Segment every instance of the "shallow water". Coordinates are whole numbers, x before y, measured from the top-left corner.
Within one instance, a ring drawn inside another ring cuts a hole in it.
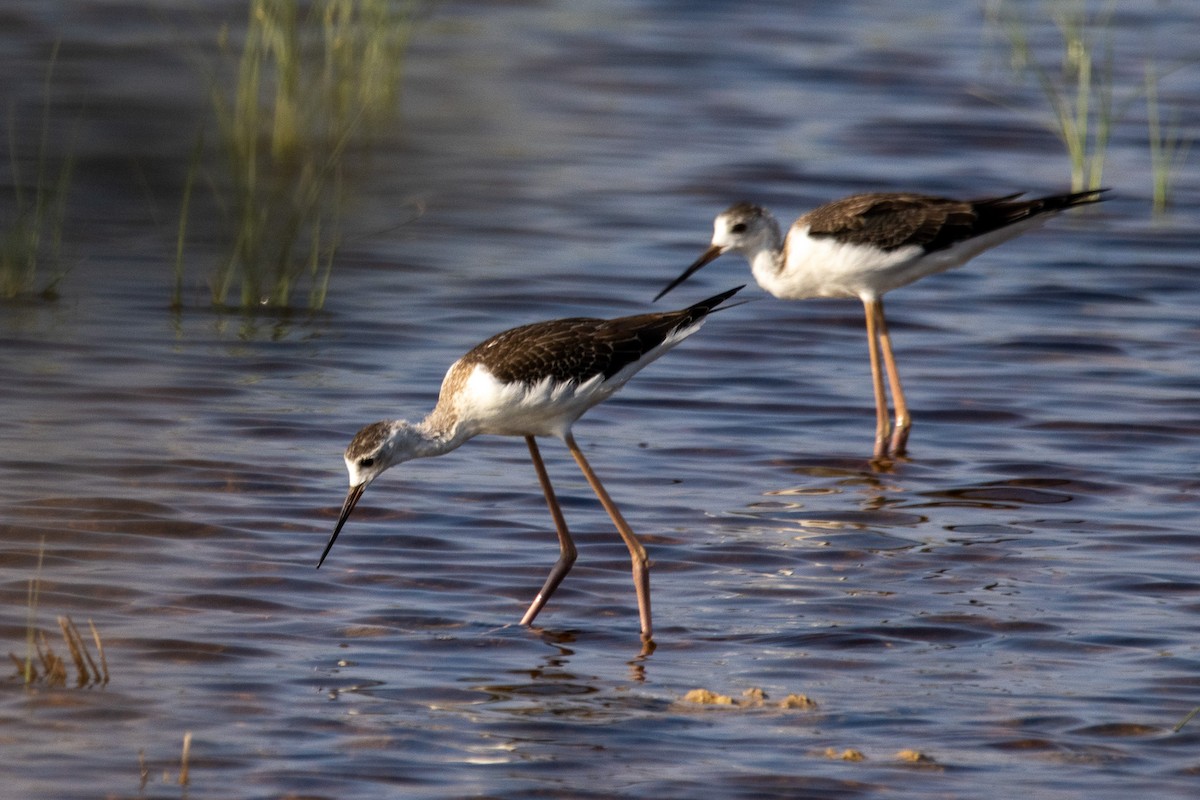
[[[1060,144],[1032,117],[978,97],[982,91],[1042,112],[1037,88],[1014,90],[974,5],[627,3],[604,6],[566,0],[541,4],[444,3],[432,8],[411,51],[402,124],[379,158],[322,314],[246,318],[209,312],[199,258],[182,315],[168,312],[175,201],[205,96],[189,57],[209,46],[219,20],[241,21],[238,5],[144,9],[92,2],[12,5],[0,41],[17,109],[37,108],[45,52],[59,37],[61,106],[83,119],[68,252],[77,260],[56,302],[15,301],[0,306],[0,357],[6,377],[0,425],[0,629],[11,653],[24,653],[29,584],[44,548],[36,620],[58,650],[55,615],[96,623],[112,677],[106,686],[25,689],[15,677],[0,685],[3,794],[19,797],[967,797],[1193,797],[1200,765],[1200,721],[1172,730],[1200,700],[1200,541],[1196,521],[1200,451],[1196,158],[1180,171],[1172,214],[1152,220],[1140,104],[1115,129],[1106,174],[1113,200],[983,255],[967,267],[889,295],[889,314],[915,419],[910,458],[883,471],[868,464],[873,424],[861,310],[852,302],[779,303],[756,290],[578,424],[575,435],[652,555],[657,650],[641,658],[627,553],[562,446],[548,441],[542,450],[581,549],[578,563],[531,631],[515,625],[556,555],[554,535],[522,442],[482,438],[443,458],[398,467],[370,488],[322,570],[313,570],[346,491],[341,449],[364,422],[427,412],[447,364],[489,333],[538,318],[635,313],[706,246],[713,214],[737,198],[756,199],[785,217],[863,187],[971,194],[1064,188],[1068,172]],[[1148,41],[1163,66],[1193,59],[1197,14],[1189,3],[1122,3],[1115,63],[1125,86],[1137,86]],[[749,280],[744,263],[727,256],[669,296],[679,304]],[[1188,67],[1163,84],[1195,132],[1200,72]],[[685,702],[695,687],[735,697],[735,707]],[[192,733],[188,786],[177,785],[184,732]],[[808,695],[816,709],[780,708],[790,693]]]

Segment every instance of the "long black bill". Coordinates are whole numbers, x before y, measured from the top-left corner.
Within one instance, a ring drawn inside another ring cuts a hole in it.
[[[724,252],[720,246],[713,245],[704,252],[697,261],[691,265],[678,277],[672,282],[655,297],[653,301],[657,301],[674,288],[683,282],[697,271],[718,257]]]
[[[366,483],[350,487],[346,497],[336,526],[318,563],[317,568],[319,569],[331,549],[347,519],[366,488]]]

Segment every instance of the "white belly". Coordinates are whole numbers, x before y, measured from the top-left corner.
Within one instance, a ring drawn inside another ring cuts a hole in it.
[[[759,259],[751,266],[756,280],[765,290],[782,299],[800,299],[824,297],[876,297],[926,276],[960,266],[982,252],[1041,224],[1047,215],[1041,216],[963,241],[949,248],[926,253],[921,247],[913,245],[887,251],[865,244],[840,242],[831,237],[809,237],[807,228],[793,228],[788,235],[785,262],[780,270],[767,259]]]
[[[614,393],[620,385],[597,376],[583,383],[556,383],[547,379],[535,384],[501,383],[483,366],[477,365],[466,383],[458,404],[459,417],[480,434],[523,436],[563,436],[574,422],[589,408]]]

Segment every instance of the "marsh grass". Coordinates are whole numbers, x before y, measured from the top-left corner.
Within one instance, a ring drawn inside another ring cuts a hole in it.
[[[192,731],[187,731],[184,735],[181,753],[180,766],[180,770],[178,780],[179,785],[186,786],[190,783],[190,754],[192,738]]]
[[[10,298],[35,292],[48,299],[56,297],[58,284],[66,273],[61,270],[61,248],[68,193],[74,167],[74,157],[68,154],[55,168],[49,154],[50,135],[51,87],[58,50],[56,43],[49,60],[43,86],[43,102],[37,154],[30,183],[22,170],[13,109],[9,109],[8,140],[13,208],[11,217],[0,231],[0,296]],[[37,289],[39,271],[46,265],[56,270],[41,289]]]
[[[1182,730],[1182,728],[1198,715],[1200,715],[1200,705],[1194,708],[1186,715],[1173,727],[1172,732],[1177,733]]]
[[[38,683],[51,687],[61,687],[67,684],[69,676],[66,660],[55,652],[45,632],[39,629],[36,622],[40,595],[40,584],[44,555],[44,539],[40,546],[34,576],[30,579],[27,594],[26,653],[23,659],[10,652],[10,660],[14,663],[23,682],[28,688]],[[67,654],[75,668],[76,686],[106,685],[109,681],[109,670],[100,634],[90,619],[88,625],[97,656],[93,657],[85,639],[69,616],[59,616],[57,620]]]
[[[39,545],[38,555],[34,575],[29,581],[27,592],[26,615],[26,652],[24,662],[10,653],[10,657],[16,664],[25,684],[30,685],[36,677],[35,657],[37,653],[37,630],[36,626],[37,610],[40,597],[40,580],[44,559],[45,542],[44,536]]]
[[[212,103],[221,166],[210,179],[218,209],[228,224],[230,248],[215,270],[210,285],[213,304],[220,306],[289,308],[302,288],[307,290],[305,304],[311,309],[321,309],[326,299],[349,191],[350,155],[366,151],[375,137],[394,121],[403,72],[403,60],[414,23],[414,5],[378,0],[316,0],[303,10],[298,0],[252,0],[246,32],[231,89],[214,79]],[[184,193],[177,244],[173,303],[180,304],[186,232],[204,139],[199,137]]]
[[[195,185],[203,160],[205,140],[202,129],[197,137],[189,162],[188,171],[185,180],[176,240],[176,249],[174,261],[174,285],[171,300],[171,309],[178,310],[183,307],[184,267],[188,225],[190,219],[191,205]]]
[[[1072,190],[1097,189],[1101,186],[1106,155],[1115,117],[1113,90],[1113,38],[1111,23],[1115,4],[1110,0],[1102,10],[1090,15],[1086,0],[1060,0],[1044,4],[1059,34],[1058,68],[1049,68],[1043,64],[1030,41],[1029,24],[1018,11],[1002,3],[991,14],[1003,28],[1010,48],[1010,65],[1017,74],[1032,74],[1053,115],[1048,126],[1062,142],[1069,156]]]
[[[193,735],[191,731],[184,731],[180,755],[178,773],[173,773],[171,766],[164,766],[161,773],[161,781],[164,785],[173,783],[185,787],[189,786],[191,782],[191,750]],[[151,773],[151,766],[144,749],[139,749],[137,755],[138,762],[139,782],[138,790],[140,797],[150,783]]]
[[[94,658],[85,639],[69,616],[59,616],[57,619],[67,654],[75,668],[77,687],[106,685],[110,678],[102,640],[93,622],[89,620],[88,625],[97,654]],[[29,634],[31,653],[23,660],[10,652],[10,658],[17,667],[20,676],[26,686],[41,684],[51,687],[62,687],[67,685],[69,674],[66,660],[55,652],[45,632],[36,628],[29,628]]]
[[[1152,185],[1152,208],[1155,214],[1164,214],[1171,202],[1174,179],[1187,157],[1192,140],[1183,138],[1181,131],[1180,117],[1178,109],[1164,125],[1159,99],[1160,75],[1152,62],[1147,64],[1145,74],[1145,95],[1147,111],[1148,140],[1150,152]]]
[[[1041,4],[1058,32],[1058,47],[1051,53],[1038,53],[1030,38],[1031,22],[1016,9],[1018,4],[999,0],[988,7],[988,22],[1003,29],[1009,52],[1009,65],[1016,75],[1033,75],[1052,112],[1049,125],[1065,146],[1071,166],[1071,181],[1073,190],[1096,189],[1102,184],[1107,149],[1115,126],[1127,119],[1136,103],[1144,97],[1153,212],[1160,215],[1170,205],[1174,180],[1189,153],[1191,139],[1184,137],[1177,108],[1166,120],[1160,105],[1159,92],[1160,80],[1175,69],[1159,72],[1152,54],[1141,59],[1146,64],[1140,81],[1125,74],[1118,102],[1116,88],[1113,21],[1116,4],[1111,0],[1091,11],[1087,0],[1048,0]],[[1057,68],[1046,66],[1053,58],[1059,61]],[[1174,69],[1196,64],[1193,60]]]

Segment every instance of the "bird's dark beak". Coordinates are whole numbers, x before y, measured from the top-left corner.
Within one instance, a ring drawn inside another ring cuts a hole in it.
[[[363,483],[351,486],[346,497],[336,526],[318,563],[317,568],[319,569],[332,547],[341,530],[364,491],[367,484]]]
[[[719,245],[712,245],[691,265],[678,277],[673,281],[654,298],[654,302],[658,300],[674,288],[683,282],[693,274],[706,265],[721,255],[724,251]]]

